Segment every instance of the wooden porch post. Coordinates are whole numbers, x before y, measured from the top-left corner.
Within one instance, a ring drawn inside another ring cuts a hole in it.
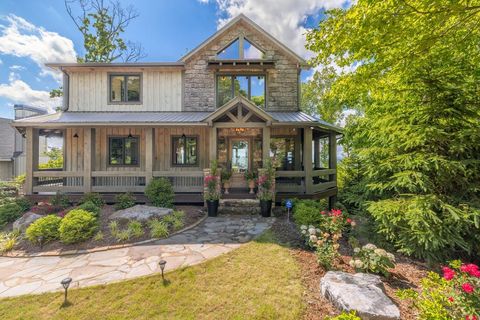
[[[296,172],[297,171],[301,171],[302,170],[301,167],[302,163],[301,162],[301,149],[302,141],[301,130],[300,128],[296,128],[295,142],[294,149],[295,154],[294,155],[294,159],[295,163],[294,163]]]
[[[152,179],[153,177],[153,159],[154,155],[153,148],[153,142],[154,128],[146,128],[145,135],[146,138],[145,143],[146,143],[145,148],[146,152],[145,153],[145,182],[147,186]]]
[[[29,126],[26,130],[26,169],[25,192],[28,196],[29,195],[33,194],[34,179],[33,174],[38,168],[38,158],[39,160],[38,147],[39,142],[38,139],[38,129],[33,128]]]
[[[265,126],[264,128],[263,126],[262,139],[262,163],[265,163],[265,159],[266,160],[270,158],[270,144],[271,128],[267,126]]]
[[[211,126],[213,127],[210,127],[209,142],[209,160],[210,162],[217,159],[217,129],[215,126]]]
[[[303,153],[303,160],[305,177],[306,193],[311,195],[313,189],[312,172],[312,128],[307,126],[304,130]]]
[[[84,132],[83,163],[84,172],[83,173],[83,185],[84,193],[91,192],[92,178],[91,173],[92,175],[92,128],[84,128],[83,132]]]
[[[329,169],[334,169],[336,170],[337,166],[337,146],[336,133],[332,132],[329,136]],[[335,174],[330,175],[330,181],[335,181],[336,183],[336,172],[335,170]]]
[[[314,166],[315,168],[319,168],[320,166],[320,139],[317,137],[315,137],[314,140],[314,151],[313,149],[314,155]]]

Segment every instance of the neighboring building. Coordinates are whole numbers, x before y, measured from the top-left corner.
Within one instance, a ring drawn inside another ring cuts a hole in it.
[[[56,191],[69,192],[143,192],[146,184],[154,177],[166,177],[171,180],[178,200],[192,201],[201,199],[203,188],[203,170],[209,166],[211,160],[218,160],[219,166],[233,171],[232,190],[240,192],[248,189],[243,177],[244,172],[261,168],[265,159],[274,158],[277,168],[276,192],[277,200],[287,197],[333,197],[336,193],[336,136],[341,132],[340,128],[299,111],[300,91],[300,71],[308,67],[304,60],[245,16],[241,14],[177,62],[141,63],[53,63],[47,65],[64,73],[64,104],[62,112],[14,121],[14,126],[27,135],[27,180],[25,188],[27,194]],[[61,132],[64,138],[64,167],[62,171],[38,171],[37,142],[39,136],[52,131]]]

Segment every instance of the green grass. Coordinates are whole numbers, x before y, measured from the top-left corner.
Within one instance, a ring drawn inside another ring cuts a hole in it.
[[[267,231],[258,241],[250,243],[234,251],[205,263],[166,274],[169,283],[163,284],[160,276],[156,275],[108,285],[73,290],[69,291],[70,306],[62,307],[63,293],[53,293],[25,296],[0,300],[0,319],[164,319],[301,319],[305,307],[302,297],[303,288],[300,279],[298,266],[286,248],[276,244],[273,235]]]

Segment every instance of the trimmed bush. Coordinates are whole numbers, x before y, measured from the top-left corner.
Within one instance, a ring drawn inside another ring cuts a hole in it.
[[[154,178],[148,185],[145,190],[145,193],[150,202],[155,206],[160,207],[171,208],[173,207],[174,195],[173,188],[170,182],[167,178]]]
[[[318,226],[323,220],[321,213],[323,211],[328,211],[327,205],[326,205],[325,201],[305,200],[301,200],[295,202],[293,213],[293,217],[295,221],[298,225],[311,225]]]
[[[96,217],[98,218],[100,214],[101,208],[97,206],[94,202],[90,201],[88,201],[78,206],[78,209],[81,209],[92,213]]]
[[[82,204],[86,202],[93,202],[96,206],[100,208],[105,204],[100,194],[99,193],[95,193],[91,192],[93,193],[85,193],[80,202],[80,204]]]
[[[135,197],[130,193],[122,193],[124,194],[120,194],[116,195],[115,200],[116,200],[115,209],[118,210],[126,209],[132,207],[136,204],[135,201]]]
[[[92,237],[96,232],[98,228],[97,220],[93,213],[80,209],[76,209],[69,212],[62,220],[60,224],[59,230],[60,234],[60,240],[64,243],[69,244],[84,241]]]
[[[0,207],[0,228],[4,226],[9,223],[13,222],[17,219],[22,216],[23,212],[22,207],[21,207],[17,204],[14,202],[10,202],[12,203],[7,203],[1,206]]]
[[[26,237],[30,242],[38,244],[43,244],[55,240],[59,238],[59,227],[62,220],[61,218],[55,215],[48,215],[44,217],[39,219],[38,219],[31,224],[26,230]]]

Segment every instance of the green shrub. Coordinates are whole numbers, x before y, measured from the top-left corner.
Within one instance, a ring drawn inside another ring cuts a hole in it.
[[[51,199],[51,201],[50,201],[52,205],[64,209],[65,209],[71,206],[70,200],[68,196],[60,192],[57,192]]]
[[[91,192],[93,193],[85,193],[80,202],[80,204],[82,204],[86,202],[93,202],[96,206],[100,208],[105,204],[100,194],[99,193],[95,193]]]
[[[62,220],[61,218],[55,215],[48,215],[33,222],[26,230],[26,237],[30,242],[38,244],[43,244],[55,240],[59,238],[59,227]]]
[[[312,225],[316,226],[320,224],[322,220],[321,211],[327,211],[328,209],[325,201],[305,200],[297,200],[294,205],[293,216],[295,222],[299,225]]]
[[[126,209],[131,207],[135,206],[135,197],[130,193],[122,193],[124,194],[120,194],[116,195],[115,200],[116,200],[115,209],[118,210]]]
[[[154,178],[148,185],[145,190],[145,193],[150,202],[155,206],[159,207],[172,208],[174,200],[174,195],[173,188],[170,182],[167,178]]]
[[[97,220],[93,213],[80,209],[74,209],[67,213],[65,217],[62,220],[59,227],[60,236],[60,240],[64,243],[69,244],[84,241],[90,238],[94,235],[98,228]]]
[[[163,223],[164,222],[170,227],[174,230],[178,230],[182,228],[184,224],[183,220],[185,215],[183,211],[174,211],[174,213],[170,215],[168,215],[162,218]]]
[[[22,208],[17,204],[14,202],[11,202],[7,203],[3,204],[5,205],[0,206],[0,228],[4,226],[9,223],[13,222],[17,219],[22,216],[23,212]]]
[[[17,197],[14,201],[14,203],[18,205],[21,209],[22,213],[23,212],[29,211],[32,206],[32,203],[25,197]]]
[[[159,221],[161,220],[153,219],[155,220],[150,220],[149,223],[150,233],[152,238],[164,238],[168,236],[169,234],[168,225],[163,221]]]
[[[96,233],[93,239],[95,240],[93,241],[100,241],[104,239],[104,235],[102,231],[100,231]]]
[[[131,238],[137,238],[143,236],[144,232],[143,227],[141,222],[137,221],[133,220],[135,221],[130,221],[127,226],[127,230]]]
[[[175,211],[174,211],[172,215],[178,219],[179,220],[183,220],[185,217],[185,212],[181,210],[177,210]]]
[[[4,253],[13,250],[19,236],[19,232],[15,231],[14,232],[6,233],[0,233],[0,253]]]
[[[94,202],[90,201],[87,201],[78,206],[78,209],[80,209],[93,213],[95,217],[99,217],[101,210],[101,208],[97,206]]]
[[[119,230],[119,226],[118,221],[111,221],[109,224],[110,233],[113,235],[115,235]]]

